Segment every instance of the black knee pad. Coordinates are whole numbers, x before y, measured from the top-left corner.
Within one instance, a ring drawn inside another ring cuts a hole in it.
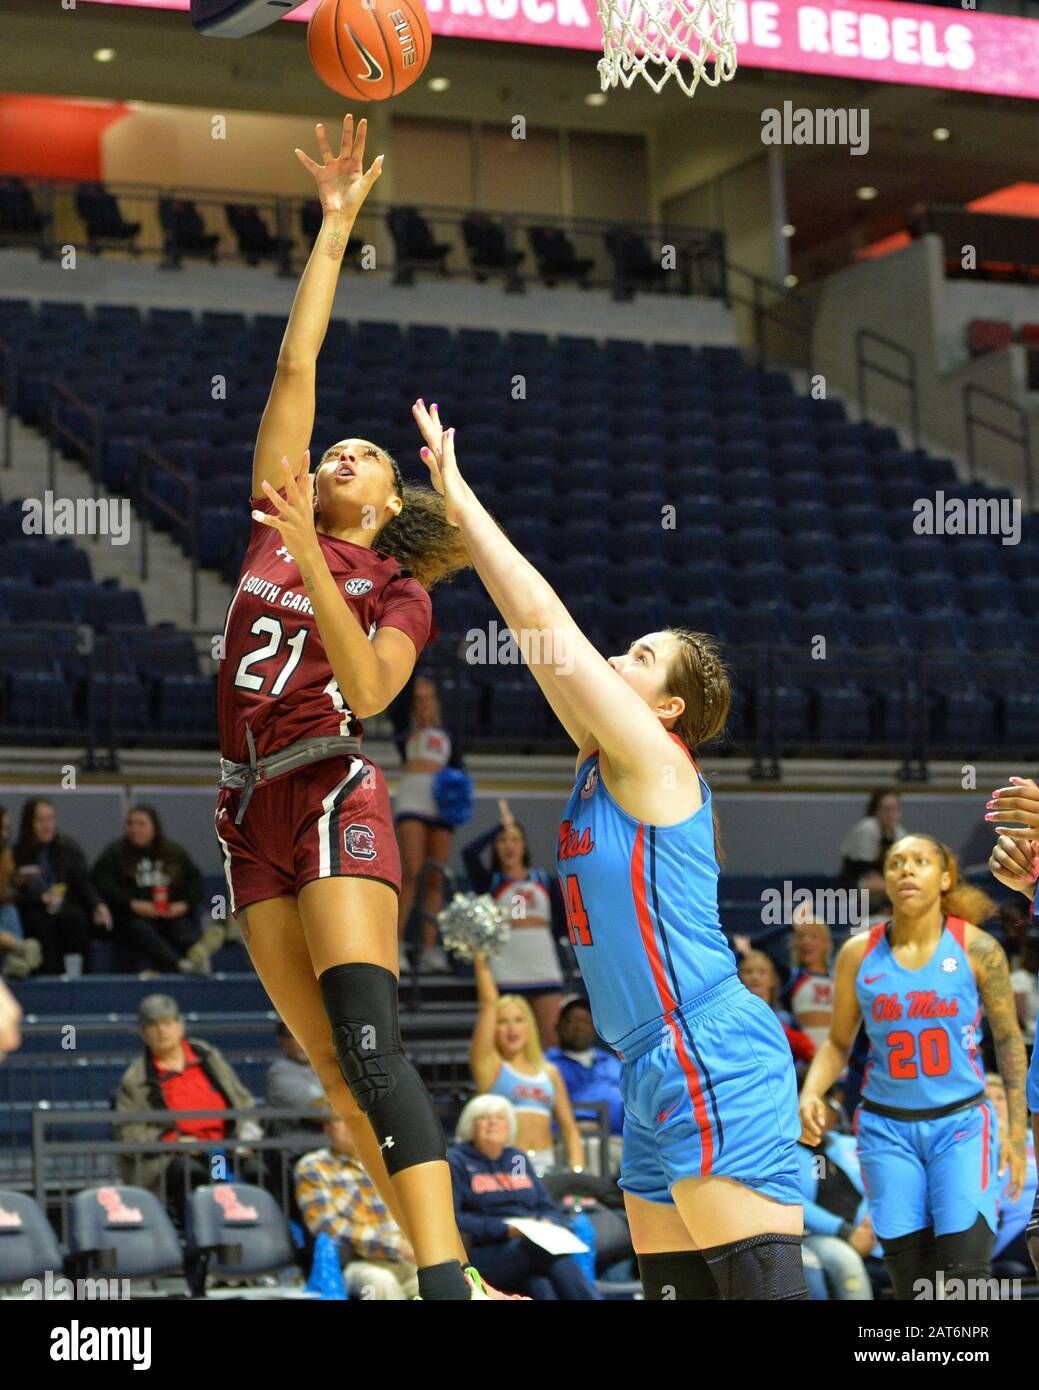
[[[718,1287],[701,1251],[678,1251],[637,1256],[640,1276],[646,1301],[665,1301],[718,1300]]]
[[[882,1240],[885,1266],[892,1281],[894,1296],[897,1301],[913,1301],[921,1297],[923,1291],[919,1286],[924,1281],[932,1291],[935,1284],[938,1265],[938,1254],[933,1228],[927,1227],[897,1238]]]
[[[331,1024],[334,1049],[343,1075],[358,1106],[372,1124],[390,1175],[421,1163],[447,1159],[443,1129],[425,1085],[403,1051],[400,1035],[396,977],[382,966],[360,963],[335,966],[322,973],[319,980],[325,1010]]]
[[[968,1230],[936,1236],[937,1268],[942,1277],[941,1291],[931,1296],[947,1299],[985,1299],[996,1294],[988,1292],[987,1282],[991,1277],[991,1262],[995,1236],[984,1217],[979,1213],[973,1225]]]
[[[803,1271],[800,1236],[776,1234],[764,1234],[704,1250],[702,1254],[716,1282],[721,1299],[737,1301],[807,1301],[809,1297]]]

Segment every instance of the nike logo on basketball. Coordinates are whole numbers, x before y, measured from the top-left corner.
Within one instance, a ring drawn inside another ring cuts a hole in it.
[[[880,972],[879,974],[868,977],[864,977],[864,984],[869,985],[883,977],[886,972]]]
[[[394,1139],[392,1134],[379,1144],[380,1150],[391,1148],[394,1146]]]
[[[367,68],[365,73],[358,74],[361,80],[373,82],[381,81],[384,75],[382,68],[362,43],[348,23],[346,27],[350,36]]]
[[[659,1113],[657,1119],[657,1124],[663,1124],[678,1107],[679,1102],[664,1110]]]

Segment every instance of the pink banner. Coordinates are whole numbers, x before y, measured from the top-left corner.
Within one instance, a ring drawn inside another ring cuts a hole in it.
[[[738,59],[743,66],[1039,99],[1039,21],[879,0],[847,0],[843,3],[792,3],[788,0],[735,0]],[[601,48],[601,33],[594,0],[425,0],[434,34],[592,50]],[[143,7],[188,10],[188,0],[90,0],[94,3],[128,4]],[[287,16],[288,20],[307,20],[317,0],[312,0]]]

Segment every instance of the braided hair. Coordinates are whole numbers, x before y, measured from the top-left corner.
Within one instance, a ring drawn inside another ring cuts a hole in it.
[[[716,641],[710,635],[683,627],[671,627],[665,630],[676,639],[676,651],[671,662],[667,680],[668,691],[684,699],[685,707],[672,729],[695,757],[704,745],[718,738],[724,731],[730,708],[732,695],[731,680]],[[716,810],[712,801],[715,855],[720,866],[724,859]]]

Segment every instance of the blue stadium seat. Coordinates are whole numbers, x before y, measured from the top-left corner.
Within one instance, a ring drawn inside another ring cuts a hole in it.
[[[746,530],[753,531],[766,528],[773,522],[775,515],[775,502],[769,498],[746,497],[723,506],[722,511],[722,520],[727,529],[738,532]]]
[[[727,470],[720,475],[719,493],[723,501],[729,503],[750,499],[754,501],[773,500],[776,491],[772,474],[766,469],[758,467]]]
[[[845,605],[833,598],[828,603],[824,600],[792,610],[787,620],[787,630],[791,641],[802,647],[809,653],[817,638],[825,638],[828,653],[831,648],[848,640],[844,625]]]
[[[72,707],[67,682],[53,671],[17,671],[10,674],[7,695],[7,709],[1,717],[3,723],[41,731],[46,729],[67,730],[73,723]]]
[[[905,608],[918,610],[930,608],[942,607],[948,603],[956,603],[958,596],[956,586],[944,572],[923,572],[904,577],[898,587],[898,600]]]
[[[741,645],[764,645],[785,643],[789,640],[787,624],[790,613],[788,604],[772,601],[759,601],[753,605],[734,613],[731,626],[734,641]]]
[[[882,602],[878,600],[872,607],[864,611],[848,611],[843,615],[842,626],[849,641],[854,647],[888,649],[905,644],[905,638],[900,622],[903,610],[888,602]]]
[[[787,598],[798,607],[806,607],[819,602],[826,602],[839,597],[845,598],[846,575],[835,565],[822,562],[805,568],[786,577],[785,590]]]
[[[777,561],[763,558],[758,561],[730,572],[726,589],[727,597],[741,605],[753,605],[773,599],[786,599],[787,570]]]
[[[839,544],[839,538],[835,542],[836,524],[833,511],[822,501],[805,501],[796,505],[782,505],[773,511],[774,527],[787,538],[786,544],[794,543],[807,532],[825,534],[828,538],[827,545]]]
[[[91,589],[83,589],[80,610],[83,621],[102,629],[112,625],[143,625],[146,621],[139,591],[96,586]]]
[[[816,735],[820,743],[830,746],[851,746],[867,742],[872,734],[874,702],[871,697],[856,684],[820,688],[816,694]]]
[[[216,703],[215,676],[205,676],[194,674],[162,674],[159,679],[158,710],[156,724],[159,731],[165,733],[194,733],[211,726],[216,716]]]
[[[818,473],[803,471],[796,472],[780,474],[777,479],[778,495],[786,506],[822,500],[822,480]]]
[[[723,544],[718,553],[719,558],[726,558],[730,565],[740,567],[770,559],[776,552],[776,533],[772,526],[760,526],[736,531],[725,536]]]
[[[890,601],[896,594],[901,581],[893,569],[882,567],[869,570],[859,573],[847,573],[843,575],[842,590],[846,601],[855,609],[869,610],[878,604]]]

